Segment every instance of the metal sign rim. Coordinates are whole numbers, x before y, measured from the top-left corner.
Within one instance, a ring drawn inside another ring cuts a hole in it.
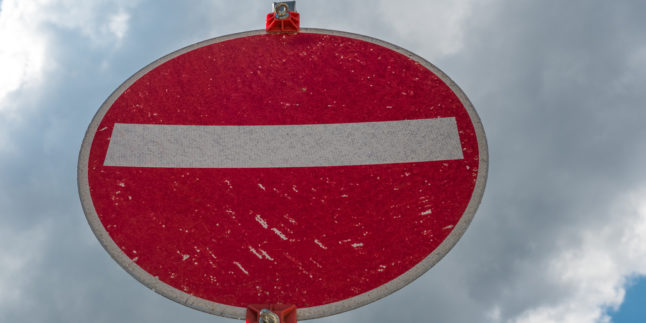
[[[434,251],[418,264],[393,280],[370,291],[338,302],[317,306],[298,309],[298,316],[300,320],[314,319],[342,313],[371,303],[391,294],[409,284],[429,270],[451,250],[463,235],[471,222],[483,197],[488,171],[488,148],[484,129],[480,119],[471,102],[457,84],[438,68],[421,57],[403,48],[381,40],[367,36],[340,31],[311,28],[303,28],[300,33],[308,33],[340,36],[368,42],[393,50],[414,60],[434,73],[457,95],[470,117],[476,133],[480,158],[478,175],[472,196],[464,213],[452,232]],[[234,319],[245,319],[246,308],[217,303],[196,297],[175,288],[154,277],[140,267],[125,254],[111,238],[98,217],[91,198],[88,177],[88,165],[91,146],[100,123],[109,109],[120,95],[141,77],[169,60],[199,48],[213,44],[239,38],[266,34],[266,30],[256,30],[218,37],[196,43],[162,57],[137,72],[117,88],[101,106],[93,118],[86,132],[80,151],[77,171],[79,195],[86,218],[93,232],[103,247],[118,264],[132,276],[140,282],[157,293],[180,304],[208,313]]]

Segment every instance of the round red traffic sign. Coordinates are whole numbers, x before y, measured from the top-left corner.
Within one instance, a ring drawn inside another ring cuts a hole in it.
[[[79,164],[79,188],[84,211],[96,236],[114,259],[138,280],[162,295],[196,309],[233,318],[243,318],[248,304],[296,304],[300,319],[322,317],[355,308],[394,292],[427,271],[451,249],[469,225],[483,194],[487,169],[487,150],[484,132],[477,114],[463,92],[436,67],[412,53],[376,39],[334,31],[303,29],[299,34],[272,34],[256,31],[217,38],[190,46],[160,59],[131,77],[108,98],[91,123],[81,149]]]

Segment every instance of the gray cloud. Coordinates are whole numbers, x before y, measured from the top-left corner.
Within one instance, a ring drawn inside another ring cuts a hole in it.
[[[354,311],[314,322],[422,321],[451,322],[550,322],[549,309],[558,315],[562,306],[574,306],[573,313],[586,312],[593,314],[580,322],[602,321],[602,307],[616,305],[625,274],[646,273],[646,263],[633,259],[646,254],[628,254],[626,240],[641,242],[639,233],[629,230],[646,216],[637,211],[646,183],[643,167],[646,163],[646,134],[643,86],[646,82],[646,25],[642,18],[646,5],[639,1],[493,1],[463,3],[467,9],[446,32],[462,38],[455,44],[443,38],[436,46],[433,39],[442,35],[431,21],[435,12],[429,12],[428,22],[409,12],[439,8],[413,0],[409,6],[397,7],[385,1],[300,1],[299,6],[305,25],[363,33],[391,41],[426,57],[450,75],[470,97],[483,120],[489,140],[491,167],[485,199],[470,229],[450,254],[428,273],[404,289],[380,301]],[[0,243],[4,246],[0,258],[0,288],[17,292],[0,291],[0,321],[15,322],[178,322],[235,322],[210,316],[178,305],[141,286],[107,256],[86,225],[76,192],[76,157],[86,127],[101,102],[124,80],[146,64],[178,48],[214,36],[262,27],[268,4],[198,1],[187,5],[171,1],[141,1],[126,10],[129,16],[128,30],[120,41],[100,32],[108,20],[73,27],[53,20],[47,22],[47,62],[54,64],[37,85],[19,88],[0,103],[11,107],[0,111]],[[101,9],[116,14],[119,8],[104,5]],[[91,41],[98,35],[116,42]],[[584,281],[566,275],[577,271]],[[599,297],[587,299],[581,293]]]

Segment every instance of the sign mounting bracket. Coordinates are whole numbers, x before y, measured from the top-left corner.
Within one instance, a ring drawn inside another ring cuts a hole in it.
[[[300,30],[300,14],[296,10],[296,1],[273,2],[273,11],[267,14],[266,21],[266,29],[268,33],[298,33]]]
[[[271,304],[254,304],[248,306],[247,309],[246,319],[245,323],[297,323],[297,309],[295,305],[277,304],[269,305]]]

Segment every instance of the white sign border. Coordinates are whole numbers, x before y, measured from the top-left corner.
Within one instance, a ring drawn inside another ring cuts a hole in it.
[[[462,217],[448,237],[430,254],[422,261],[402,275],[383,285],[365,293],[337,302],[319,306],[298,309],[298,320],[304,320],[320,318],[348,311],[378,300],[404,287],[429,270],[449,252],[462,236],[471,222],[483,197],[488,171],[488,148],[483,126],[478,115],[470,101],[460,88],[445,74],[435,66],[419,56],[398,46],[367,36],[339,31],[310,28],[302,28],[300,33],[309,33],[340,36],[368,42],[393,50],[414,60],[438,76],[458,97],[468,112],[476,132],[479,152],[479,169],[472,197]],[[229,318],[244,320],[247,308],[226,305],[199,298],[179,290],[161,281],[144,270],[128,257],[111,238],[101,222],[94,207],[90,193],[88,175],[89,154],[94,137],[100,123],[111,106],[121,94],[143,76],[167,61],[199,48],[228,40],[266,34],[266,30],[257,30],[218,37],[194,44],[174,52],[155,61],[136,73],[114,91],[99,109],[88,128],[80,150],[78,166],[78,186],[81,202],[88,222],[98,240],[115,261],[137,280],[157,293],[183,305],[208,313]]]

